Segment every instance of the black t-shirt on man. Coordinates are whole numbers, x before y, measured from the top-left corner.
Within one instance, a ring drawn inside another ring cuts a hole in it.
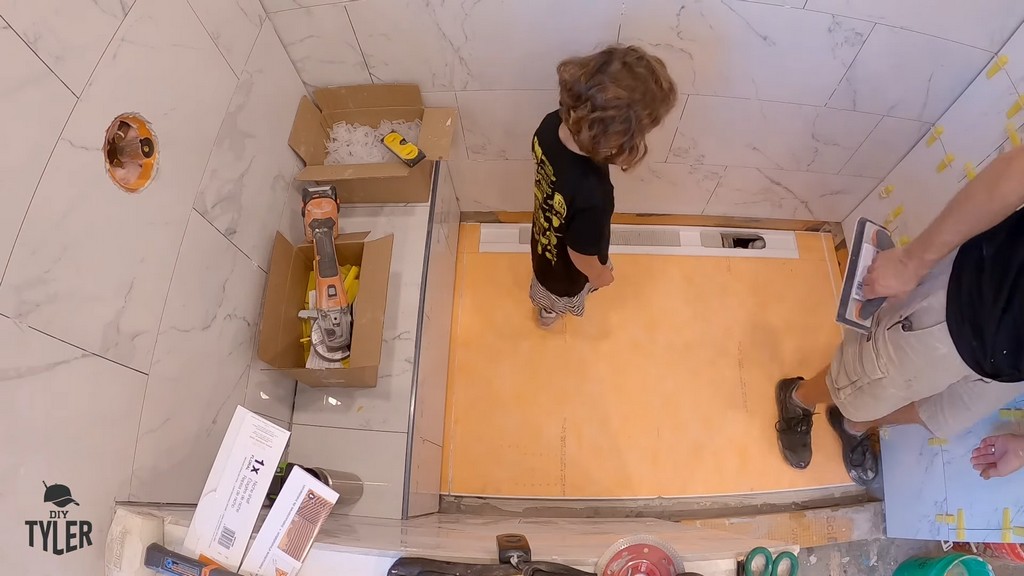
[[[956,256],[951,272],[947,296],[947,325],[956,349],[967,365],[976,373],[986,378],[1002,382],[1024,382],[1024,210],[1018,210],[998,225],[964,243]]]
[[[602,264],[608,263],[611,219],[614,209],[613,187],[608,168],[568,149],[558,136],[561,119],[557,111],[547,115],[535,132],[532,147],[536,166],[534,195],[535,201],[531,246],[534,276],[542,286],[556,296],[571,297],[581,293],[588,282],[587,276],[575,267],[569,256],[568,248],[582,255],[597,256]]]

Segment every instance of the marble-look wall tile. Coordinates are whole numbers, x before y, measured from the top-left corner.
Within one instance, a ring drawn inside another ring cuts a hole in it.
[[[31,46],[33,50],[76,95],[81,95],[89,78],[119,26],[136,0],[0,0],[0,16]]]
[[[439,214],[435,221],[436,225],[444,235],[452,254],[456,252],[459,234],[459,226],[461,218],[461,208],[457,198],[448,163],[440,165],[440,172],[438,180],[437,206],[435,210]]]
[[[805,9],[853,17],[936,36],[990,51],[997,51],[1024,20],[1024,4],[1016,0],[988,0],[982,4],[960,0],[809,0]]]
[[[164,309],[145,397],[132,478],[131,500],[152,502],[196,503],[236,406],[244,401],[253,347],[266,275],[194,210],[188,224]]]
[[[620,35],[621,42],[641,44],[665,60],[682,93],[739,97],[817,105],[824,105],[863,44],[873,24],[864,21],[752,2],[728,0],[626,0]]]
[[[316,87],[339,85],[366,84],[372,81],[351,24],[345,4],[329,4],[321,6],[276,12],[268,15],[300,77],[307,86]],[[433,50],[433,44],[430,49],[405,51],[413,53],[429,52]],[[402,47],[415,44],[402,43]]]
[[[648,147],[648,153],[643,162],[657,163],[666,162],[682,115],[688,100],[688,96],[684,94],[679,94],[676,104],[659,126],[646,136],[646,143]]]
[[[543,0],[521,0],[517,2],[488,2],[460,3],[441,0],[376,0],[349,4],[348,8],[357,35],[373,77],[381,82],[415,82],[425,91],[531,89],[553,89],[557,87],[555,65],[568,56],[585,54],[616,41],[621,4],[613,2],[592,2],[588,0],[561,0],[556,10]],[[408,50],[408,46],[425,47],[419,50]]]
[[[293,423],[298,424],[396,432],[407,432],[409,424],[409,405],[411,398],[420,294],[425,253],[429,206],[356,207],[347,209],[340,221],[341,232],[371,231],[370,240],[389,234],[395,234],[393,248],[378,381],[376,388],[311,388],[300,383],[296,393]]]
[[[616,211],[628,213],[693,214],[701,214],[725,171],[725,167],[718,166],[653,163],[644,162],[628,172],[623,172],[616,168],[612,168],[612,179],[615,189]]]
[[[347,506],[340,504],[334,507],[333,514],[399,519],[402,513],[407,434],[401,433],[345,429],[296,424],[292,426],[289,448],[289,460],[300,464],[347,472],[357,475],[364,483],[363,495],[359,501]]]
[[[413,442],[412,455],[409,472],[410,478],[408,517],[414,517],[435,513],[439,510],[442,458],[442,447],[421,437],[417,437]]]
[[[683,113],[670,155],[671,162],[736,166],[831,173],[835,174],[846,164],[880,119],[876,116],[809,106],[717,97],[691,96]]]
[[[197,15],[227,61],[236,74],[241,74],[266,17],[259,0],[188,0]]]
[[[891,538],[905,538],[935,540],[945,540],[948,536],[948,526],[935,521],[936,514],[945,514],[947,508],[945,480],[943,472],[942,448],[927,445],[931,434],[927,429],[917,426],[890,427],[881,441],[882,466],[884,471],[883,480],[886,499],[886,535]]]
[[[9,134],[19,136],[4,138],[0,143],[0,190],[4,191],[0,196],[0,278],[2,276],[35,189],[55,143],[76,101],[75,96],[46,67],[11,29],[0,20],[0,54],[4,55],[3,73],[0,78],[0,126],[4,126]]]
[[[533,183],[535,168],[533,160],[512,160],[508,161],[489,161],[453,162],[449,166],[461,209],[468,212],[479,211],[532,211],[534,202]]]
[[[914,145],[930,128],[929,124],[915,121],[889,117],[883,117],[857,151],[841,170],[840,174],[847,175],[881,178],[887,175]]]
[[[1024,526],[1024,495],[1020,489],[1020,479],[1014,475],[986,480],[974,469],[970,461],[972,451],[978,446],[985,437],[1003,434],[1024,434],[1024,423],[1001,419],[997,413],[993,413],[960,435],[947,439],[949,443],[941,448],[947,500],[947,513],[955,513],[962,508],[967,528],[981,530],[998,530],[1002,527],[1003,509],[1010,508],[1012,526]],[[1016,386],[993,383],[992,386],[1001,386],[1009,396],[1021,389],[1021,385]],[[1024,401],[1012,401],[1005,407],[1015,409],[1024,408]]]
[[[558,92],[554,90],[513,90],[509,91],[485,91],[459,92],[457,96],[469,159],[475,161],[498,160],[532,160],[531,144],[534,133],[546,114],[558,109]]]
[[[878,179],[804,172],[728,167],[705,210],[705,215],[717,215],[841,221],[858,205],[877,183]]]
[[[989,60],[991,54],[980,49],[918,33],[877,24],[867,41],[828,103],[829,107],[873,113],[926,122],[935,122],[957,98]]]
[[[306,93],[270,22],[264,24],[247,65],[242,73],[221,127],[195,203],[195,208],[251,259],[266,270],[268,266],[274,235],[286,200],[299,192],[292,176],[303,166],[301,160],[292,152],[287,143],[297,102]]]
[[[0,462],[8,472],[0,492],[0,505],[5,521],[0,524],[0,554],[6,571],[19,574],[65,574],[71,576],[89,576],[103,573],[104,546],[113,511],[113,502],[128,497],[135,438],[145,390],[145,375],[84,352],[9,319],[0,316],[0,386],[3,392],[0,404],[0,437],[6,439]],[[35,548],[28,547],[25,520],[46,520],[57,507],[43,502],[44,485],[66,484],[78,505],[65,508],[67,519],[92,521],[92,546],[61,556],[43,551],[39,529],[35,528]]]
[[[148,371],[160,316],[184,229],[222,118],[237,80],[185,0],[141,1],[126,19],[69,119],[36,192],[0,289],[0,311],[75,345],[140,370]],[[129,195],[114,187],[103,170],[102,135],[113,118],[125,111],[137,111],[153,123],[160,146],[160,166],[154,182],[142,193]],[[59,234],[54,232],[54,221],[61,222]]]
[[[244,407],[252,411],[274,419],[291,423],[296,392],[297,382],[294,378],[272,368],[256,357],[256,351],[254,347],[245,396]]]
[[[300,8],[351,2],[356,0],[261,0],[264,10],[269,13]]]

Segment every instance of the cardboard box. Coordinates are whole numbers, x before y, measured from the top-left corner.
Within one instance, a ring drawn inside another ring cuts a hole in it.
[[[314,387],[376,387],[380,359],[394,236],[390,235],[371,241],[364,241],[368,232],[339,235],[336,245],[339,264],[360,266],[360,289],[353,306],[353,324],[350,367],[319,370],[306,368],[302,344],[302,321],[298,316],[299,311],[306,308],[308,276],[313,269],[313,247],[309,245],[294,246],[279,232],[274,242],[262,317],[258,334],[258,357],[274,369],[284,371],[306,385]]]
[[[315,104],[305,95],[300,100],[289,139],[289,145],[307,165],[295,178],[300,181],[336,185],[341,203],[424,203],[429,201],[434,161],[446,159],[449,154],[457,111],[453,108],[425,108],[417,85],[394,84],[320,88],[314,91]],[[422,126],[417,145],[428,158],[411,168],[400,162],[340,165],[323,165],[327,154],[326,146],[332,127],[341,121],[377,128],[382,120],[399,121],[421,120]]]
[[[293,576],[297,574],[319,531],[340,495],[299,467],[293,467],[250,549],[239,571],[243,576]]]
[[[186,554],[195,557],[202,555],[233,571],[239,567],[277,466],[285,449],[290,432],[238,405],[235,411],[219,450],[188,529],[184,544]]]

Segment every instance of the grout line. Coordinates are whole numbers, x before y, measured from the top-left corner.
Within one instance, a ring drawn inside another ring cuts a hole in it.
[[[867,44],[877,24],[872,23],[872,26],[869,30],[863,42],[849,65],[840,80],[835,87],[823,106],[827,107],[832,98],[833,98],[859,57],[859,56],[863,49]]]
[[[271,12],[265,12],[269,15],[290,12],[300,10],[304,10],[326,6],[330,6],[338,4],[345,4],[354,3],[354,0],[326,0],[321,3],[282,9]]]
[[[343,5],[348,22],[359,51],[368,75],[369,81],[373,83],[374,76],[370,69],[365,53],[362,48],[350,14],[347,7]]]
[[[722,173],[715,185],[705,204],[700,213],[701,215],[705,215],[707,209],[717,190],[723,179],[724,179],[729,167],[725,165],[725,168]]]
[[[33,326],[28,323],[6,315],[1,315],[20,325],[29,328],[34,331],[72,347],[81,351],[91,356],[97,357],[135,372],[148,377],[148,373],[121,362],[91,351],[83,347],[49,333]]]
[[[359,432],[376,433],[382,433],[404,435],[412,436],[412,432],[388,430],[383,430],[363,428],[329,425],[303,423],[297,422],[292,422],[292,428],[299,426],[311,428],[338,430],[346,430]]]
[[[270,26],[276,37],[276,29],[274,29],[269,17],[269,15],[261,24],[251,47],[246,57],[242,67],[243,74],[248,69],[250,61],[260,37],[263,34],[265,26]],[[241,74],[236,75],[241,80]],[[280,40],[278,37],[278,41],[280,44]]]
[[[268,272],[250,256],[229,237],[224,232],[220,230],[218,226],[213,223],[201,212],[193,206],[192,211],[198,215],[212,227],[240,253],[255,266],[261,270],[264,274],[268,274]]]
[[[466,132],[464,119],[462,116],[461,107],[459,103],[458,91],[452,91],[456,102],[456,108],[458,112],[458,122],[460,130],[462,134],[462,145],[466,153],[466,161],[473,161],[469,154],[469,148],[468,141],[466,137]],[[457,189],[455,186],[454,178],[451,178],[451,172],[449,172],[449,178],[451,179],[453,188],[456,190],[456,198],[457,196]],[[533,159],[531,158],[525,161],[533,161]]]
[[[885,116],[879,116],[879,117],[876,123],[868,133],[863,141],[862,141],[843,165],[834,175],[845,175],[841,174],[852,160],[868,141],[875,130],[879,127]]]
[[[907,33],[916,34],[956,44],[977,50],[993,54],[992,50],[972,45],[967,43],[936,35],[886,23],[870,20],[865,18],[804,8],[802,9],[808,12],[829,15],[829,16],[845,18],[866,22]]]
[[[669,163],[668,159],[672,156],[672,152],[676,138],[677,138],[681,123],[685,114],[685,110],[690,100],[690,95],[686,94],[680,94],[676,97],[680,97],[684,98],[683,105],[678,118],[675,121],[675,126],[666,153],[665,158],[661,163]]]
[[[9,22],[0,15],[0,21],[8,27],[36,57],[53,75],[77,99],[80,95],[70,88],[64,80],[53,70],[48,63],[44,61],[30,44],[18,32]],[[100,59],[102,59],[102,55],[101,53]],[[86,85],[89,84],[87,80]]]
[[[205,24],[202,19],[191,5],[192,0],[186,0],[186,3],[202,27],[217,50],[221,55],[223,60],[236,78],[236,83],[239,79],[239,74],[235,71],[233,66],[224,53]]]

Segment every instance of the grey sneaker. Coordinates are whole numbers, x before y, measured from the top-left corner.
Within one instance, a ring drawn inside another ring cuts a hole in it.
[[[543,309],[537,308],[537,319],[538,325],[542,328],[549,328],[558,320],[559,316],[553,312]]]

